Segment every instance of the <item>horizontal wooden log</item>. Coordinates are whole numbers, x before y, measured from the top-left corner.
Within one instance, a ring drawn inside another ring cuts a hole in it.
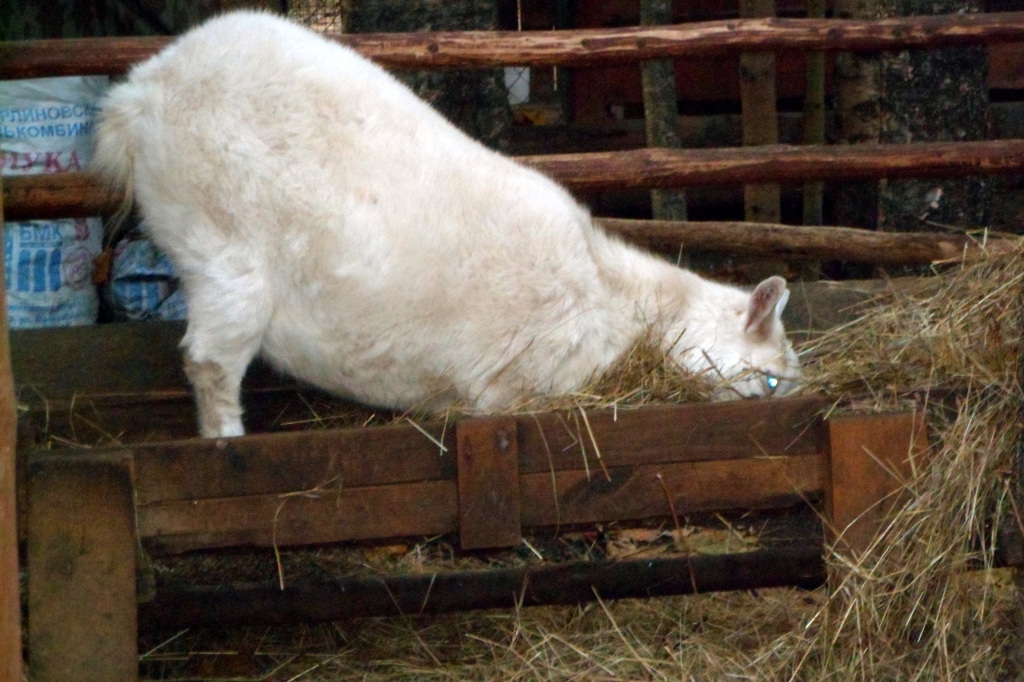
[[[859,180],[875,178],[944,177],[1022,173],[1024,169],[1024,140],[998,140],[977,142],[946,142],[894,145],[806,146],[777,145],[762,147],[707,149],[639,149],[623,151],[517,157],[521,162],[544,172],[570,189],[581,191],[734,185],[763,182],[796,183],[812,180]],[[50,175],[12,177],[3,185],[5,213],[8,220],[83,216],[116,211],[122,200],[94,177],[81,172]]]
[[[6,221],[16,221],[34,219],[52,219],[95,216],[115,213],[120,207],[124,198],[123,193],[112,189],[88,172],[68,172],[66,173],[9,177],[4,180],[3,189]]]
[[[712,186],[770,182],[783,184],[809,181],[854,180],[913,177],[921,178],[1020,173],[1024,167],[1024,139],[975,142],[946,142],[894,145],[794,146],[786,145],[698,150],[644,149],[616,152],[519,157],[520,161],[547,174],[574,191]]]
[[[139,622],[141,630],[254,625],[264,626],[332,621],[358,617],[403,616],[492,608],[585,603],[598,599],[644,598],[699,592],[791,586],[812,589],[824,583],[825,571],[821,541],[806,541],[793,546],[758,550],[741,554],[709,555],[602,562],[576,562],[481,570],[370,577],[350,576],[293,582],[282,588],[276,583],[201,587],[173,585],[159,590],[155,600],[139,605]]]
[[[480,31],[390,34],[333,34],[329,36],[390,68],[486,68],[509,65],[585,66],[663,58],[761,51],[793,50],[814,51],[874,51],[1024,41],[1023,12],[897,18],[874,21],[825,19],[758,19],[715,21],[668,26],[554,31],[492,32]],[[119,73],[160,50],[172,39],[164,37],[134,37],[0,42],[0,79]]]
[[[600,219],[604,227],[642,246],[667,245],[674,248],[782,258],[788,260],[836,260],[892,266],[920,265],[969,259],[985,255],[990,256],[1008,255],[1021,249],[1021,241],[1013,239],[986,239],[982,236],[939,233],[892,233],[840,227],[781,225],[732,221],[698,222]]]

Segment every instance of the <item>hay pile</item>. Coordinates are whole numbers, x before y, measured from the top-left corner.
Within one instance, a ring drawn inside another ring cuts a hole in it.
[[[488,680],[577,679],[932,680],[996,679],[1005,676],[1013,610],[1019,598],[1006,570],[993,568],[995,532],[1005,521],[1020,524],[1010,499],[1009,477],[1019,433],[1018,355],[1021,342],[1024,261],[1019,255],[959,266],[911,292],[896,288],[873,303],[861,319],[819,336],[801,349],[811,389],[834,397],[837,411],[876,411],[912,408],[926,411],[933,450],[930,463],[906,481],[910,503],[894,516],[870,552],[855,560],[834,552],[828,556],[834,589],[811,592],[784,589],[499,612],[470,613],[431,618],[368,620],[328,625],[221,633],[206,631],[175,633],[153,640],[143,658],[143,672],[160,679],[275,679],[290,680],[387,679]],[[643,373],[652,378],[633,397],[665,398],[664,368],[649,365]],[[594,395],[623,394],[622,373],[603,378]],[[641,348],[633,360],[650,364]]]

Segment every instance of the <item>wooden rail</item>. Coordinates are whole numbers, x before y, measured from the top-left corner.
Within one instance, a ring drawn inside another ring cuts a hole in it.
[[[493,32],[476,31],[396,34],[335,34],[330,37],[391,68],[487,68],[509,65],[587,66],[662,58],[777,50],[823,51],[876,51],[1024,41],[1024,12],[1006,13],[949,15],[900,18],[871,21],[826,19],[755,19],[718,21],[669,26],[553,31]],[[9,79],[65,75],[116,74],[159,51],[172,39],[165,37],[136,37],[0,42],[0,79]]]
[[[780,146],[713,149],[639,149],[626,151],[518,157],[520,161],[544,172],[571,189],[579,191],[725,185],[765,182],[797,183],[809,180],[823,180],[1013,174],[1024,168],[1024,140],[999,140],[976,142],[946,142],[894,145],[812,146]],[[4,206],[9,220],[85,216],[113,212],[124,198],[85,172],[7,178],[4,184]]]
[[[581,414],[556,412],[509,418],[506,425],[472,419],[446,431],[444,424],[422,425],[434,440],[412,425],[343,430],[268,434],[225,440],[191,441],[72,454],[42,451],[29,456],[29,477],[71,457],[80,462],[126,457],[132,460],[138,533],[147,549],[158,554],[243,545],[285,546],[458,532],[469,524],[478,529],[472,547],[518,545],[520,512],[523,528],[633,519],[734,507],[757,508],[795,504],[823,490],[826,477],[820,400],[811,398],[588,412],[589,431],[580,430]],[[495,511],[515,518],[515,534],[491,527],[502,520],[480,512],[479,497],[492,495],[501,484],[456,461],[467,457],[466,429],[477,431],[476,443],[498,439],[518,446],[510,478],[519,483],[517,500]],[[672,493],[668,500],[662,484]]]

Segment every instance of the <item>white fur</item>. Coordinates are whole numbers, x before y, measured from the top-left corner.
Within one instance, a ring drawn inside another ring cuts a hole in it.
[[[799,377],[799,366],[778,317],[787,292],[780,277],[763,281],[757,296],[698,277],[613,238],[595,226],[589,213],[555,182],[469,139],[382,69],[351,51],[272,15],[240,11],[211,20],[131,71],[128,81],[112,89],[103,105],[94,167],[135,195],[152,238],[178,266],[189,309],[185,367],[195,388],[203,436],[241,435],[239,381],[258,352],[288,373],[336,393],[383,406],[442,408],[456,402],[473,411],[505,411],[532,397],[574,391],[601,369],[609,367],[650,324],[657,324],[678,362],[692,370],[720,372],[731,390],[745,396],[773,393],[764,373],[781,378],[781,394]]]

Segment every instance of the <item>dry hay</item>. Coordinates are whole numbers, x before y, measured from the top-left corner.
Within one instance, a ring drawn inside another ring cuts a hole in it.
[[[1009,478],[1019,431],[1018,353],[1024,319],[1021,303],[1024,262],[1017,256],[959,266],[912,289],[895,286],[870,305],[862,318],[821,335],[802,348],[809,389],[835,397],[834,410],[868,412],[911,408],[926,411],[932,448],[929,462],[905,481],[908,505],[894,514],[870,551],[855,559],[831,550],[827,556],[833,589],[808,592],[780,589],[559,607],[401,619],[369,619],[311,627],[256,629],[224,633],[202,630],[164,635],[142,656],[144,672],[159,679],[242,679],[329,680],[350,679],[525,680],[529,679],[994,680],[1005,674],[1014,606],[1019,598],[1006,569],[994,569],[995,531],[1005,522],[1021,525],[1010,496]],[[631,354],[632,367],[602,378],[597,385],[570,400],[571,405],[592,404],[587,396],[630,395],[641,402],[674,399],[675,370],[653,361],[648,347]]]

